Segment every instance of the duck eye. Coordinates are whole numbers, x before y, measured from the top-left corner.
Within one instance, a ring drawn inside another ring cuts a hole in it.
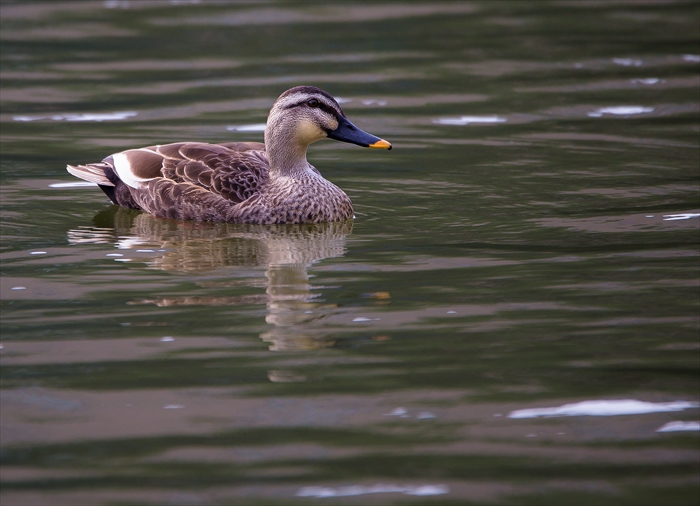
[[[315,108],[319,107],[320,104],[318,100],[314,98],[311,99],[307,101],[307,105],[313,108]]]

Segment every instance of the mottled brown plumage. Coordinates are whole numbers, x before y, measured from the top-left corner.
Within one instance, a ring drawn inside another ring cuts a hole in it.
[[[341,108],[331,96],[318,88],[302,86],[287,91],[280,96],[271,109],[265,133],[265,143],[247,142],[216,144],[184,142],[133,149],[114,154],[97,163],[67,167],[70,173],[80,178],[97,183],[112,201],[119,206],[142,210],[159,217],[186,220],[265,224],[282,223],[316,223],[348,220],[353,217],[352,202],[342,190],[325,179],[306,159],[306,149],[312,143],[327,137],[364,146],[391,149],[390,143],[360,130],[347,120]]]

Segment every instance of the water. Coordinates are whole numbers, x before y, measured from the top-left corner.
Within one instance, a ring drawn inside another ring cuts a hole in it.
[[[4,2],[2,6],[2,334],[1,493],[2,505],[29,504],[466,504],[695,504],[698,500],[700,193],[699,9],[696,2],[494,2],[327,4],[291,2],[119,1],[94,2]],[[352,224],[264,227],[167,221],[111,207],[100,191],[68,176],[65,164],[97,161],[120,149],[185,140],[220,142],[259,139],[269,106],[283,90],[298,84],[318,85],[339,98],[351,121],[395,145],[390,153],[323,140],[310,148],[309,160],[353,199],[357,216]]]

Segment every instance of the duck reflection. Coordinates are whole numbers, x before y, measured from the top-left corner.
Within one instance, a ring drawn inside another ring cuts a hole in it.
[[[352,232],[352,221],[331,223],[294,225],[253,225],[189,222],[159,219],[147,214],[119,208],[111,208],[98,214],[93,220],[94,226],[75,229],[68,232],[68,239],[71,244],[97,243],[112,243],[122,250],[149,253],[147,263],[154,268],[171,272],[205,272],[225,267],[266,267],[265,279],[244,277],[246,284],[265,288],[265,295],[229,297],[164,297],[134,301],[133,304],[155,304],[159,306],[192,305],[235,305],[265,302],[267,308],[266,321],[271,327],[259,336],[269,344],[270,350],[299,350],[331,346],[335,343],[313,322],[323,317],[331,307],[315,300],[321,295],[312,291],[308,271],[310,265],[323,259],[343,256],[346,250],[345,237]],[[200,286],[215,287],[224,286],[220,281],[204,281]]]

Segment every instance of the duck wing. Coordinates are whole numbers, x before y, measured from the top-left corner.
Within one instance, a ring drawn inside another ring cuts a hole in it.
[[[233,206],[255,196],[269,180],[269,162],[263,143],[239,143],[213,144],[191,142],[181,142],[128,150],[111,155],[98,163],[68,166],[68,171],[77,177],[97,183],[113,203],[125,207],[143,210],[160,217],[214,221],[226,221]]]
[[[263,143],[230,143],[223,145],[200,143],[177,143],[154,147],[152,153],[156,156],[161,156],[160,160],[155,160],[152,156],[153,166],[150,170],[146,159],[139,167],[129,170],[139,178],[143,177],[148,180],[160,177],[167,179],[177,184],[194,185],[207,190],[234,204],[242,202],[255,195],[268,180],[269,164]]]

